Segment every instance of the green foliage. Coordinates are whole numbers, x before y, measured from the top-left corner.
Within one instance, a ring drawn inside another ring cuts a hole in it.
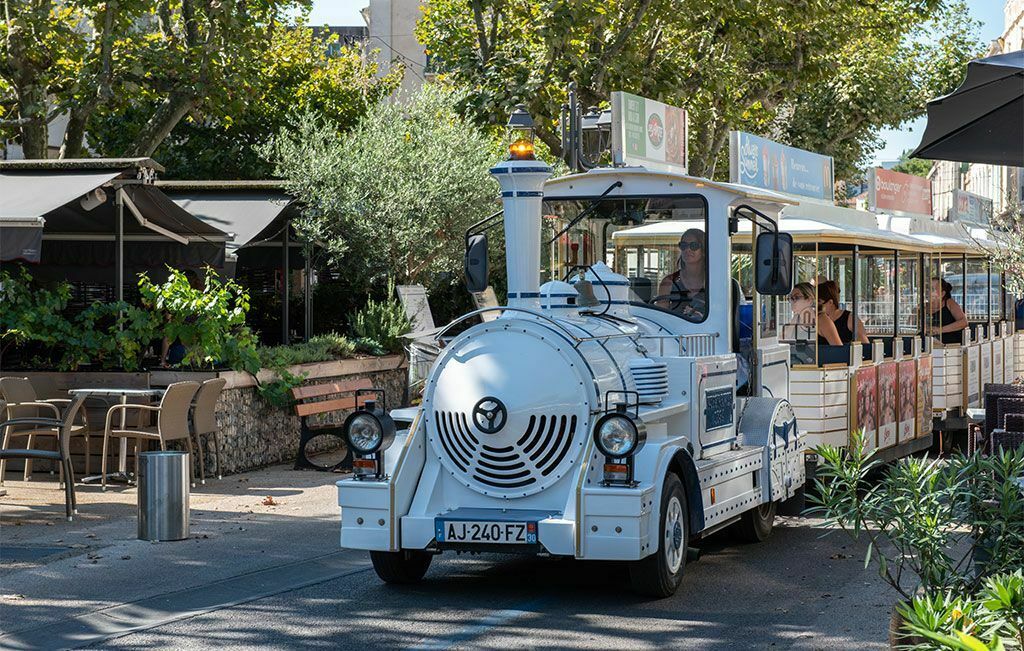
[[[221,281],[214,271],[208,269],[204,288],[193,287],[184,273],[170,268],[170,277],[162,284],[156,285],[144,274],[140,277],[139,290],[144,304],[164,315],[163,335],[171,341],[180,340],[186,349],[183,364],[197,366],[223,365],[255,373],[259,368],[259,357],[256,350],[256,339],[244,322],[249,306],[249,297],[247,292],[233,280]]]
[[[353,320],[353,333],[361,340],[371,340],[388,352],[399,353],[404,349],[404,342],[401,336],[411,331],[411,324],[400,301],[395,297],[393,281],[388,281],[387,296],[382,300],[369,299],[364,307],[357,312]]]
[[[791,1],[699,0],[508,2],[504,0],[431,0],[416,31],[438,69],[438,77],[468,90],[463,106],[482,124],[501,125],[514,104],[524,102],[539,125],[539,135],[553,150],[559,150],[556,124],[568,80],[576,81],[583,106],[606,104],[612,91],[623,90],[687,108],[690,115],[690,173],[725,179],[728,169],[724,154],[730,129],[742,129],[835,156],[838,178],[851,173],[876,146],[879,129],[897,126],[924,111],[924,100],[955,88],[967,60],[983,52],[976,25],[961,2],[890,0],[827,0]]]
[[[487,134],[463,118],[454,108],[461,96],[432,83],[402,102],[379,102],[350,131],[339,136],[338,125],[321,115],[305,112],[261,151],[276,164],[275,173],[285,179],[288,191],[306,206],[297,228],[308,240],[323,242],[339,267],[343,268],[355,287],[380,287],[389,276],[399,283],[427,283],[438,274],[461,274],[463,233],[470,224],[495,211],[497,187],[487,170],[498,155],[495,144]]]
[[[377,65],[367,59],[368,52],[359,46],[339,46],[336,35],[318,32],[304,25],[275,24],[268,29],[267,48],[246,73],[246,96],[221,103],[206,101],[201,109],[192,112],[180,122],[153,155],[167,170],[166,175],[175,178],[208,179],[269,178],[274,166],[257,152],[257,147],[286,126],[292,113],[316,109],[342,130],[352,127],[368,108],[391,93],[401,80],[402,66],[394,66],[387,75],[377,76]],[[128,150],[144,128],[153,109],[152,102],[135,102],[94,120],[90,141],[98,151],[112,155]]]
[[[911,602],[898,606],[904,621],[904,629],[909,633],[923,638],[924,642],[907,647],[914,650],[953,649],[960,651],[981,651],[1010,648],[1024,649],[1024,575],[1020,568],[1013,572],[988,577],[979,591],[971,596],[955,595],[948,592],[938,592],[916,596]]]
[[[307,342],[282,346],[264,347],[258,349],[262,368],[276,369],[299,364],[318,362],[352,357],[356,350],[356,344],[338,333],[330,333],[313,337]]]
[[[74,370],[85,364],[96,364],[105,369],[120,368],[130,371],[139,369],[147,345],[156,335],[157,321],[151,313],[125,303],[96,303],[69,319],[65,313],[70,295],[70,285],[61,282],[54,290],[35,286],[25,269],[20,269],[17,277],[0,271],[3,308],[0,312],[0,352],[7,350],[11,344],[31,344],[46,351],[46,356],[37,356],[39,364],[56,366],[60,370]]]
[[[848,449],[826,446],[816,449],[821,461],[818,472],[816,503],[826,525],[835,525],[855,539],[868,538],[865,568],[874,561],[882,578],[908,601],[920,586],[927,591],[971,593],[985,577],[1024,565],[1024,501],[1017,478],[1024,474],[1024,449],[986,457],[978,455],[956,457],[949,461],[908,458],[879,469],[877,462],[870,460],[859,432]],[[881,469],[881,480],[869,481],[868,476]],[[907,590],[909,576],[916,578],[917,585]]]
[[[257,392],[259,396],[273,406],[278,407],[288,407],[294,402],[291,395],[291,390],[301,385],[306,378],[307,374],[296,375],[283,368],[276,371],[277,378],[269,382],[262,382],[257,385]]]
[[[912,150],[906,150],[901,153],[898,163],[892,167],[892,171],[909,174],[922,177],[927,177],[932,167],[933,162],[929,160],[919,159],[908,157]]]

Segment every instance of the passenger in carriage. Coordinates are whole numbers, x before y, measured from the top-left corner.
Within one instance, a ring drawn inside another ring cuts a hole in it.
[[[795,285],[789,297],[793,316],[791,325],[798,326],[816,326],[818,345],[842,345],[834,323],[824,314],[820,301],[815,299],[815,288],[809,283],[803,282]]]
[[[840,307],[840,294],[838,284],[832,280],[827,280],[818,284],[818,297],[821,307],[825,314],[833,323],[840,339],[844,345],[855,341],[867,345],[869,342],[863,322],[854,316],[850,310],[845,310]]]
[[[968,320],[963,310],[951,296],[952,285],[943,279],[934,277],[931,282],[931,290],[930,301],[932,320],[932,325],[936,334],[943,344],[958,344],[963,343],[963,331],[968,327]]]
[[[661,280],[654,304],[677,313],[691,321],[702,321],[707,313],[705,232],[698,228],[691,228],[684,232],[678,244],[680,255],[678,259],[678,269]]]

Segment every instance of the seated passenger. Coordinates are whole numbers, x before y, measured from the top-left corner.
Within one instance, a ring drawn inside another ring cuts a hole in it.
[[[951,296],[952,285],[943,279],[933,278],[931,284],[930,306],[932,318],[933,333],[939,338],[943,344],[956,344],[963,343],[963,332],[969,323],[962,309]]]
[[[693,228],[684,232],[679,242],[680,253],[677,270],[663,278],[659,285],[658,294],[654,301],[654,304],[677,313],[690,321],[702,321],[707,313],[705,234],[701,229]]]
[[[818,299],[824,313],[833,323],[843,344],[850,343],[855,341],[864,344],[870,344],[862,320],[854,317],[851,311],[840,308],[840,297],[838,284],[834,281],[828,280],[818,285]]]
[[[809,331],[811,324],[816,327],[818,345],[842,345],[834,323],[824,314],[820,301],[813,298],[815,293],[813,286],[806,282],[796,284],[789,297],[794,315],[791,325],[797,326],[806,326]],[[795,330],[803,330],[799,327]]]

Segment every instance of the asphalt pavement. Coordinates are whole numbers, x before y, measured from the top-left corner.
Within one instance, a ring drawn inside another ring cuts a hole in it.
[[[0,648],[183,648],[480,649],[565,648],[588,649],[885,649],[894,593],[863,565],[864,547],[821,529],[818,520],[781,517],[769,541],[743,545],[724,531],[701,543],[702,557],[690,563],[680,591],[672,598],[654,601],[631,593],[625,564],[493,555],[437,557],[423,582],[413,586],[388,586],[375,576],[366,553],[338,549],[333,477],[278,468],[208,488],[194,519],[192,541],[155,544],[134,540],[130,517],[47,525],[48,510],[42,513],[19,504],[22,488],[11,489],[15,505],[0,501],[0,545],[27,547],[77,540],[87,544],[35,563],[0,566]],[[86,501],[109,502],[110,494],[86,495]],[[129,502],[134,489],[122,489],[121,500]],[[277,495],[276,504],[262,505],[266,495]],[[58,492],[54,491],[53,514],[59,514]],[[11,526],[22,518],[26,529]]]

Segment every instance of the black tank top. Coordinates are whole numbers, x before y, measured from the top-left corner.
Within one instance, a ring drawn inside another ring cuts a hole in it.
[[[946,303],[946,299],[943,299],[941,311],[932,313],[932,327],[944,327],[955,322],[956,320]],[[943,344],[961,344],[963,340],[962,330],[953,332],[944,332],[940,334],[940,339]]]
[[[838,318],[834,322],[840,339],[842,344],[847,344],[853,341],[853,334],[848,325],[850,311],[844,310]],[[830,345],[826,338],[820,335],[818,337],[818,346]]]
[[[839,337],[843,344],[847,344],[852,342],[854,338],[854,334],[848,325],[852,313],[848,310],[844,310],[837,319],[834,320]]]

